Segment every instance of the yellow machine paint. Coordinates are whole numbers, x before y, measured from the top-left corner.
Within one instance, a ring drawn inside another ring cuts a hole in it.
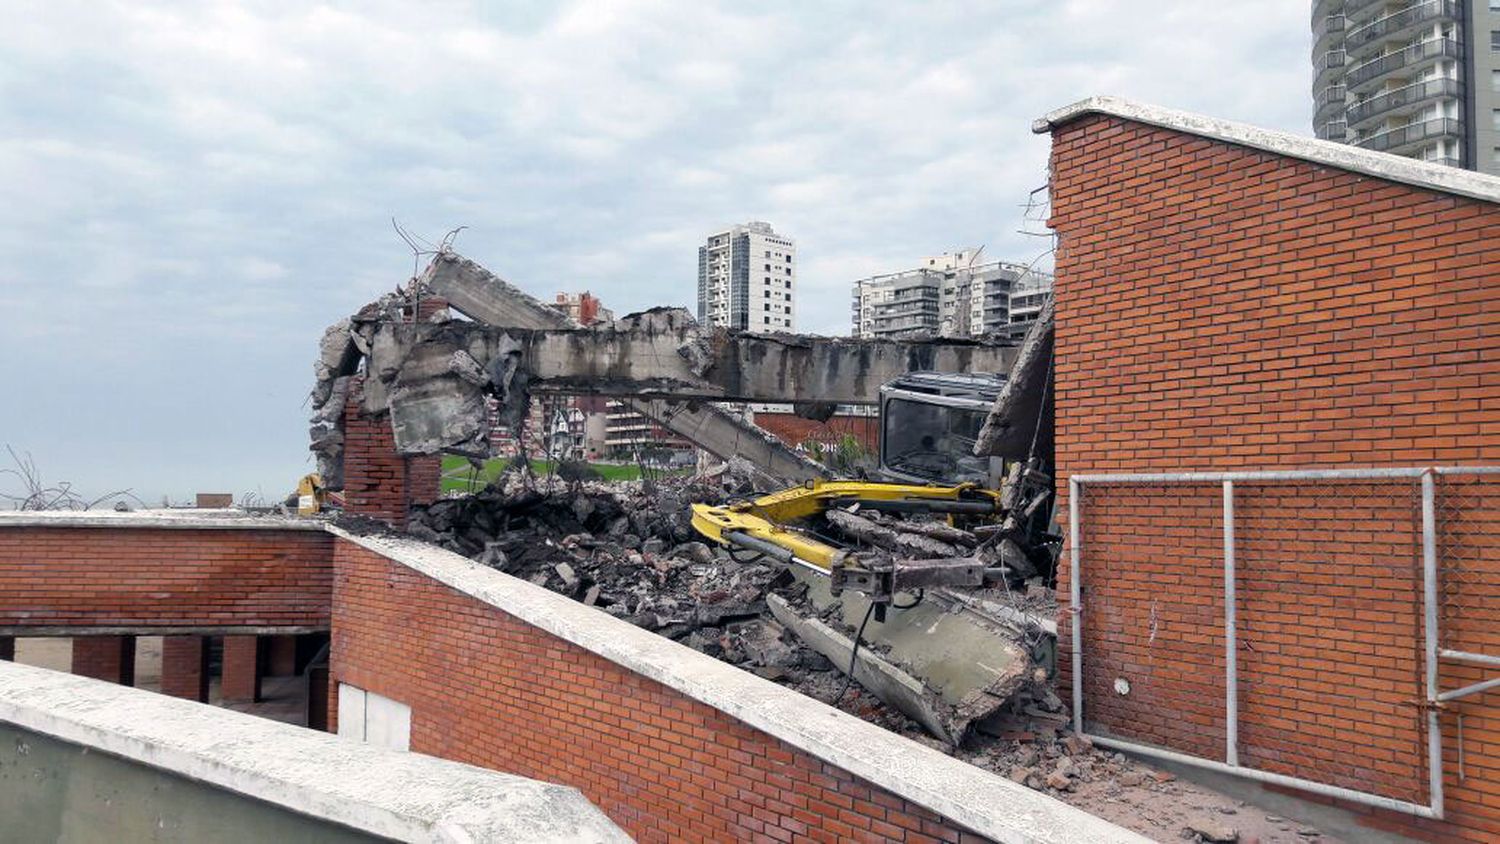
[[[916,506],[964,501],[985,504],[998,510],[1000,493],[972,483],[944,486],[839,480],[815,481],[753,499],[722,506],[693,504],[692,526],[702,535],[726,547],[735,544],[727,534],[736,534],[776,545],[790,552],[801,562],[830,573],[846,552],[790,525],[836,506],[854,502],[878,507],[882,504],[910,504]]]
[[[304,516],[313,515],[321,511],[324,503],[324,489],[321,477],[318,473],[311,473],[304,476],[298,483],[297,490],[298,514]]]

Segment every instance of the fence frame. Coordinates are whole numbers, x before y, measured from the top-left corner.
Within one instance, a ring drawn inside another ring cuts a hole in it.
[[[1438,526],[1436,512],[1436,477],[1446,475],[1498,475],[1500,466],[1261,471],[1097,474],[1075,474],[1068,478],[1071,636],[1073,731],[1103,746],[1426,818],[1441,820],[1444,816],[1442,732],[1439,714],[1444,702],[1500,686],[1500,677],[1446,692],[1439,689],[1439,659],[1447,659],[1500,668],[1500,656],[1440,649]],[[1238,692],[1234,483],[1310,480],[1410,480],[1419,482],[1421,490],[1423,646],[1429,801],[1426,805],[1239,765],[1238,753]],[[1147,484],[1221,484],[1223,507],[1223,590],[1225,645],[1225,762],[1110,737],[1087,734],[1084,728],[1082,582],[1083,488],[1089,484]]]

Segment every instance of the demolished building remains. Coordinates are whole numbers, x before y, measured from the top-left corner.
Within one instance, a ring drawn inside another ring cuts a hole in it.
[[[413,534],[594,605],[717,656],[741,654],[724,636],[740,641],[779,640],[783,627],[937,736],[955,745],[1029,680],[1045,678],[1052,661],[1048,623],[997,600],[946,588],[923,590],[929,605],[886,623],[883,607],[870,641],[882,651],[860,653],[861,615],[875,608],[857,596],[834,596],[817,577],[785,575],[767,559],[741,572],[743,560],[704,547],[686,521],[686,506],[822,476],[825,468],[714,404],[714,400],[793,400],[810,416],[840,405],[875,401],[880,385],[907,371],[1006,372],[1017,353],[1009,344],[942,340],[899,342],[752,334],[700,327],[683,310],[659,309],[625,317],[607,326],[581,328],[464,257],[443,252],[399,295],[389,296],[327,331],[317,369],[313,439],[330,488],[338,488],[341,431],[350,381],[364,360],[363,413],[388,414],[397,450],[407,454],[455,453],[475,458],[488,456],[487,396],[500,401],[502,419],[520,420],[532,392],[587,392],[618,397],[736,467],[728,482],[626,507],[606,496],[572,491],[559,500],[530,488],[494,487],[470,498],[417,507],[408,527]],[[940,542],[920,525],[879,524],[865,514],[830,512],[829,528],[859,543],[900,555],[994,553],[991,566],[1020,585],[1039,572],[1024,553],[951,527]],[[462,312],[469,320],[452,319],[438,306],[421,320],[423,298]],[[1036,427],[1027,423],[1028,440],[1011,454],[1034,456]],[[689,565],[686,581],[669,584],[671,570]],[[842,612],[841,632],[817,619]],[[983,660],[954,656],[965,647],[988,656]],[[900,630],[944,633],[915,639]],[[786,666],[762,663],[753,667],[777,673]],[[772,581],[793,591],[771,595]],[[526,563],[540,556],[551,561],[539,568]]]

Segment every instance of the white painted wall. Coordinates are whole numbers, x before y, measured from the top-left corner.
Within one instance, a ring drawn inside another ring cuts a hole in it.
[[[374,693],[340,682],[338,692],[338,735],[389,749],[407,751],[410,746],[411,711],[410,706]]]

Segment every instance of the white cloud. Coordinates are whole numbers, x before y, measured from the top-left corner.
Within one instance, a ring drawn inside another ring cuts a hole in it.
[[[405,279],[413,258],[391,232],[390,218],[430,237],[466,224],[459,247],[539,295],[587,286],[618,311],[692,300],[698,240],[713,228],[763,218],[799,239],[804,328],[846,332],[849,282],[955,246],[984,243],[992,257],[1030,261],[1045,245],[1018,233],[1028,192],[1045,179],[1046,141],[1028,131],[1035,116],[1090,93],[1115,93],[1286,129],[1309,129],[1307,4],[1286,0],[1236,4],[1083,0],[905,2],[860,7],[655,0],[485,4],[472,0],[311,4],[301,2],[25,0],[11,3],[0,37],[0,177],[10,201],[0,205],[0,297],[13,330],[0,333],[0,359],[29,361],[12,392],[36,399],[0,402],[0,432],[76,481],[187,494],[202,464],[171,466],[172,456],[234,452],[233,484],[214,475],[214,487],[279,489],[304,470],[302,408],[311,354],[322,326]],[[69,421],[71,406],[112,401],[129,407],[126,443]],[[226,444],[221,431],[244,428],[247,439]]]

